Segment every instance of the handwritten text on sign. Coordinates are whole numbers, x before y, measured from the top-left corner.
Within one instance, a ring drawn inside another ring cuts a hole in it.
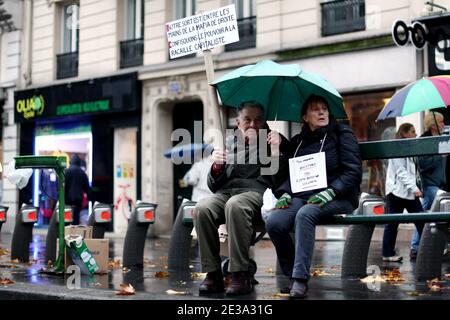
[[[326,165],[325,152],[320,152],[312,154],[289,159],[289,167],[291,187],[293,193],[294,193],[324,188],[328,187],[327,186]]]
[[[234,4],[214,10],[204,12],[200,14],[177,20],[166,24],[166,28],[169,48],[169,53],[171,59],[191,54],[203,50],[211,49],[215,47],[239,41],[237,22]]]

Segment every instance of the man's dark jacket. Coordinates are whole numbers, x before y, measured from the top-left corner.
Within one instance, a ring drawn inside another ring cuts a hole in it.
[[[336,198],[344,198],[350,201],[355,209],[358,205],[360,190],[360,184],[362,180],[362,164],[359,147],[357,140],[351,129],[345,124],[338,123],[334,120],[330,120],[330,122],[327,126],[311,131],[306,124],[300,133],[292,138],[289,145],[289,152],[282,157],[283,166],[280,174],[285,176],[284,183],[274,193],[278,199],[283,193],[288,193],[292,196],[301,198],[306,200],[311,196],[325,189],[314,190],[293,194],[291,189],[290,180],[288,173],[288,158],[297,157],[311,154],[319,152],[321,147],[322,141],[327,133],[322,151],[325,151],[328,187],[333,188],[337,195]],[[301,141],[302,141],[300,148],[298,148]],[[294,153],[298,147],[297,153]]]
[[[260,160],[259,153],[255,145],[246,145],[243,148],[243,143],[238,144],[238,140],[235,135],[230,137],[227,148],[230,151],[229,158],[235,159],[234,163],[225,165],[218,176],[214,176],[210,171],[208,175],[208,186],[213,193],[229,193],[233,195],[249,191],[254,191],[262,193],[268,188],[275,188],[279,186],[282,181],[277,179],[279,176],[275,174],[269,175],[261,175],[261,169],[270,167],[270,163],[266,164],[262,164]],[[287,150],[288,140],[280,134],[282,139],[280,151]],[[270,145],[266,144],[267,156],[270,156]],[[234,133],[239,134],[239,130],[237,128]],[[239,161],[236,159],[245,159],[245,162]]]

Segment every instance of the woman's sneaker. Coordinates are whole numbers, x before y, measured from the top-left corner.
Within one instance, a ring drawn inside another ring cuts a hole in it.
[[[404,259],[400,256],[392,256],[390,257],[382,257],[382,260],[386,262],[400,262]]]

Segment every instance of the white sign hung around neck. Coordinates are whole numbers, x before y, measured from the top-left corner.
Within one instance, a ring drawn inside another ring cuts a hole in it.
[[[230,5],[174,21],[166,23],[166,31],[168,42],[170,59],[172,59],[202,51],[235,42],[239,42],[239,38],[235,5]]]
[[[293,193],[296,193],[313,190],[327,187],[326,165],[325,152],[320,152],[318,153],[312,154],[289,159],[289,164],[291,187]]]
[[[289,167],[291,187],[292,192],[296,193],[313,190],[326,188],[328,186],[327,181],[326,161],[325,152],[322,152],[323,146],[327,135],[321,140],[321,147],[319,152],[307,155],[296,157],[289,159]],[[295,153],[296,154],[302,143],[301,141]]]

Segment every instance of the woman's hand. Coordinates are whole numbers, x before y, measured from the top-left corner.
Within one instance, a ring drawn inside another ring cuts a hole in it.
[[[334,199],[336,195],[335,191],[331,188],[327,188],[327,189],[320,192],[310,197],[307,202],[309,204],[317,204],[321,207],[325,206],[326,204]]]
[[[421,190],[417,190],[419,191],[414,192],[414,196],[418,198],[424,197],[423,196],[423,194]]]
[[[291,196],[287,193],[284,193],[278,200],[275,205],[276,208],[279,209],[283,209],[288,208],[292,201],[292,200]]]
[[[282,138],[281,140],[281,135],[276,131],[273,130],[268,133],[268,136],[267,141],[271,148],[271,155],[274,156],[278,156],[279,154],[279,148],[281,144]]]

